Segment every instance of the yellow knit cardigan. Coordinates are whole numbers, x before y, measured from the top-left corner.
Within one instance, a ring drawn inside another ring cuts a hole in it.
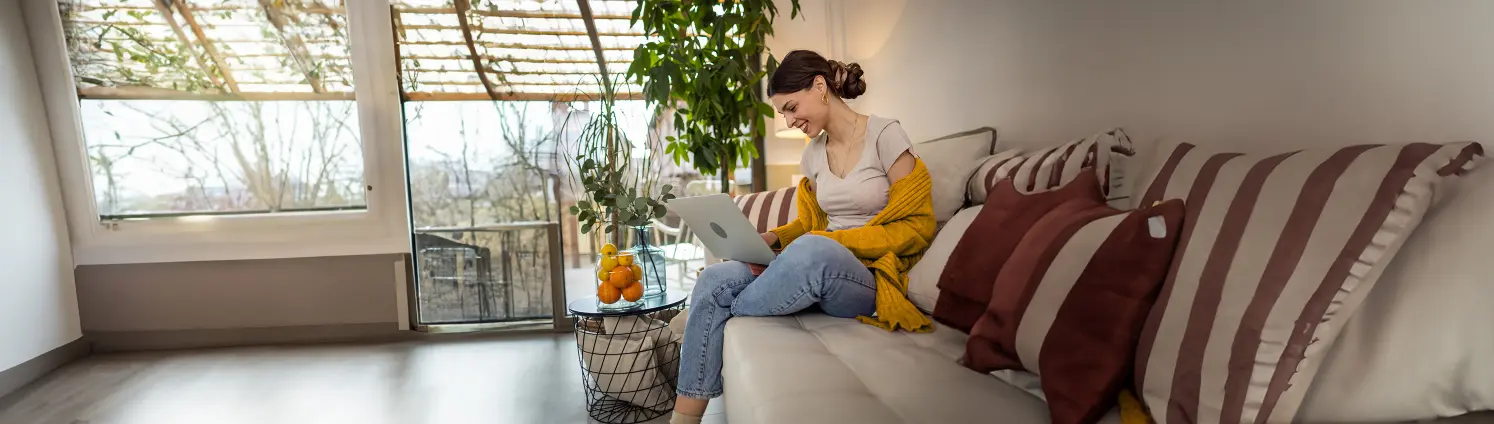
[[[798,186],[796,203],[798,210],[796,219],[771,231],[777,235],[780,245],[787,246],[795,239],[805,234],[821,235],[835,240],[847,248],[871,270],[877,280],[876,317],[860,316],[858,320],[891,331],[901,329],[917,332],[933,331],[932,321],[907,300],[907,273],[921,258],[934,237],[937,228],[932,205],[932,179],[922,159],[916,160],[913,172],[890,185],[888,205],[862,227],[827,232],[828,217],[820,207],[807,179],[801,180]]]

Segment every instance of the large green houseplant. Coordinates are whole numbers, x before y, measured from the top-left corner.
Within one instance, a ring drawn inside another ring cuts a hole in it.
[[[754,141],[766,133],[766,120],[773,117],[773,108],[763,101],[760,83],[764,76],[776,69],[777,61],[769,56],[765,73],[761,61],[767,51],[765,40],[773,34],[772,23],[779,12],[773,0],[640,0],[632,13],[633,24],[641,24],[650,40],[635,49],[628,77],[643,84],[645,99],[662,112],[673,107],[675,136],[667,137],[665,151],[678,164],[688,160],[702,173],[721,177],[723,191],[728,190],[733,172],[739,164],[745,165],[758,154]],[[792,0],[791,20],[799,13],[799,0]]]

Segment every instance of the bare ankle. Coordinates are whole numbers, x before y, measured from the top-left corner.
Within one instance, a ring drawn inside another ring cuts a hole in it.
[[[702,421],[702,417],[697,415],[689,415],[676,411],[671,417],[669,424],[700,424]]]
[[[703,416],[708,405],[709,399],[700,399],[683,396],[678,396],[675,403],[675,416],[682,414],[690,416],[699,417]]]

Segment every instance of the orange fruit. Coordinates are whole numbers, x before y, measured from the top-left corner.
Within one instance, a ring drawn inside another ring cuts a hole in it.
[[[643,274],[642,267],[635,263],[631,265],[630,264],[629,268],[634,278],[634,281],[639,281],[643,278]]]
[[[609,284],[601,284],[598,288],[598,298],[605,304],[610,304],[615,303],[620,299],[623,294],[621,290]]]
[[[616,254],[618,265],[623,266],[628,266],[634,263],[633,259],[634,259],[632,252],[621,252]]]
[[[622,297],[629,301],[637,301],[643,296],[644,288],[642,284],[634,282],[622,290]]]
[[[631,270],[626,267],[616,267],[611,272],[609,276],[608,283],[618,289],[623,289],[635,283]]]

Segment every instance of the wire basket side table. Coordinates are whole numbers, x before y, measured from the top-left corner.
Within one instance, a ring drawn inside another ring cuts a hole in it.
[[[682,292],[669,290],[662,296],[642,299],[643,304],[636,308],[625,310],[603,310],[595,297],[579,299],[568,304],[568,310],[576,317],[575,334],[588,414],[596,421],[609,424],[633,424],[651,420],[673,411],[679,363],[680,342],[684,328],[670,328],[669,322],[683,311],[686,295]]]

